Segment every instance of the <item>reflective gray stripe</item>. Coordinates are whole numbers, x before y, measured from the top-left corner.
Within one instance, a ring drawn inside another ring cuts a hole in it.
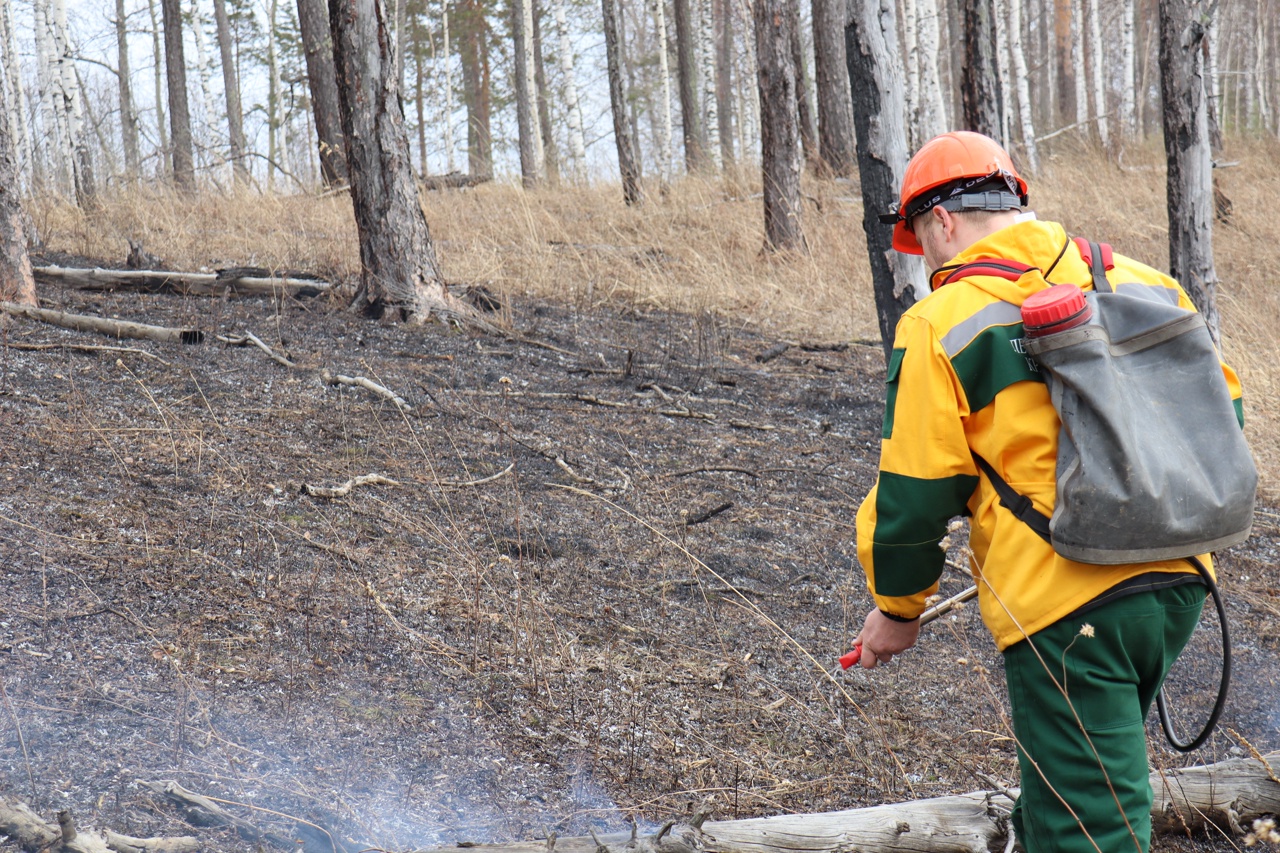
[[[1148,300],[1170,304],[1175,306],[1179,306],[1179,296],[1175,289],[1162,285],[1151,285],[1134,282],[1128,282],[1113,286],[1116,293],[1143,298]]]
[[[960,323],[952,327],[941,340],[942,346],[948,357],[952,358],[969,344],[985,329],[992,326],[1006,326],[1021,322],[1021,307],[1005,302],[994,302]]]

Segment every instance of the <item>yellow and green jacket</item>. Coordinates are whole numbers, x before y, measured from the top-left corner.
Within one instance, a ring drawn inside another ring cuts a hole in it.
[[[1186,561],[1106,566],[1077,563],[1060,556],[1030,528],[1001,505],[992,484],[976,467],[972,454],[978,453],[1046,516],[1053,511],[1059,420],[1037,366],[1022,352],[1020,307],[1027,295],[1044,286],[1036,274],[1013,281],[994,275],[967,275],[937,289],[906,312],[898,324],[886,378],[887,393],[878,481],[857,512],[858,555],[879,610],[909,620],[924,612],[926,598],[936,592],[946,559],[940,543],[953,516],[970,515],[971,570],[978,585],[981,614],[1001,650],[1062,619],[1120,583],[1148,572],[1186,573],[1193,570]],[[1072,283],[1092,289],[1089,266],[1060,224],[1031,219],[1014,223],[971,246],[933,276],[935,285],[958,265],[984,260],[1020,261],[1043,270],[1051,284]],[[1174,279],[1117,253],[1109,280],[1166,289],[1163,296],[1192,311],[1194,306]],[[1223,370],[1242,425],[1241,388],[1236,374],[1224,364]]]

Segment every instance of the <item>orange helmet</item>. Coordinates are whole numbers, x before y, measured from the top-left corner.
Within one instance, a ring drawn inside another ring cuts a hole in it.
[[[909,225],[912,218],[940,204],[951,210],[1009,210],[1027,205],[1027,185],[1017,172],[1008,153],[994,140],[982,134],[969,131],[954,131],[933,138],[918,150],[906,166],[899,203],[889,213],[880,215],[881,222],[894,225],[892,248],[904,253],[920,255],[924,251]]]

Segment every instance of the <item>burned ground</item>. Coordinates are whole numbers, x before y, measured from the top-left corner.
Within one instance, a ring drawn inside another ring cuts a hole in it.
[[[511,306],[512,337],[373,324],[323,302],[90,293],[44,287],[47,306],[205,331],[205,343],[191,346],[113,341],[20,320],[4,331],[0,516],[2,711],[0,715],[0,793],[29,801],[43,816],[68,807],[81,823],[140,836],[191,832],[174,810],[137,782],[173,779],[286,836],[298,832],[296,818],[324,823],[363,843],[394,849],[621,828],[625,814],[652,823],[714,794],[722,817],[836,809],[970,790],[1017,777],[1004,721],[1001,664],[972,607],[928,628],[920,647],[872,674],[835,667],[869,604],[853,551],[853,512],[873,480],[882,409],[883,356],[877,342],[832,347],[801,340],[767,361],[779,342],[712,318],[520,301]],[[1155,761],[1169,767],[1278,745],[1276,514],[1263,510],[1254,538],[1219,561],[1236,640],[1236,684],[1224,727],[1205,750],[1185,758],[1156,743]],[[1206,712],[1219,667],[1211,620],[1173,679],[1177,706]],[[288,352],[296,368],[215,339],[248,331]],[[408,411],[365,389],[324,383],[321,371],[371,379],[406,398]],[[373,473],[395,481],[324,499],[303,492]],[[241,837],[203,830],[210,849],[250,849]],[[968,578],[951,570],[943,592],[959,592]]]

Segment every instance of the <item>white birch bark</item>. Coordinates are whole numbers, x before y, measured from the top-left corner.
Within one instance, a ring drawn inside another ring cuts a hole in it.
[[[1084,29],[1083,17],[1085,0],[1072,0],[1071,5],[1072,16],[1071,27],[1071,51],[1076,107],[1076,121],[1081,127],[1077,132],[1085,136],[1088,132],[1085,124],[1088,119],[1088,92],[1083,41]]]
[[[651,5],[658,42],[657,50],[659,63],[660,106],[659,113],[661,120],[657,156],[660,182],[665,186],[670,178],[673,140],[672,96],[668,49],[667,28],[665,10],[665,0],[652,0]]]
[[[918,27],[919,11],[917,0],[898,0],[901,13],[902,47],[905,75],[904,88],[907,123],[907,140],[908,149],[914,151],[929,138],[920,127],[920,114],[922,109],[921,74],[921,50]]]
[[[1001,97],[999,113],[999,119],[1002,138],[1007,143],[1012,137],[1011,127],[1012,121],[1012,82],[1010,78],[1010,61],[1007,51],[999,49],[1008,42],[1006,22],[1005,4],[1020,2],[1022,0],[991,0],[991,11],[996,44],[995,57],[997,76]]]
[[[920,60],[919,69],[919,83],[921,90],[919,102],[919,113],[915,123],[920,143],[944,132],[948,125],[946,103],[942,95],[938,57],[939,53],[940,39],[938,0],[915,0],[917,6],[918,38]]]
[[[1253,82],[1256,90],[1257,124],[1258,131],[1267,131],[1271,125],[1268,94],[1268,77],[1266,61],[1267,55],[1266,48],[1267,44],[1265,24],[1267,12],[1263,0],[1257,0],[1255,19],[1254,55],[1255,63],[1253,74]]]
[[[53,189],[61,193],[67,189],[70,179],[69,164],[62,155],[63,148],[60,142],[60,130],[55,101],[55,88],[49,0],[33,0],[34,30],[33,36],[36,54],[36,78],[40,126],[37,132],[46,142],[37,149],[42,153]]]
[[[1105,67],[1105,46],[1102,39],[1099,0],[1086,0],[1088,11],[1088,28],[1091,64],[1090,71],[1094,109],[1094,113],[1097,117],[1097,132],[1104,148],[1109,145],[1109,132],[1104,73]]]
[[[571,171],[575,180],[581,181],[585,175],[585,143],[583,129],[583,120],[578,90],[575,77],[574,54],[567,23],[563,0],[551,0],[559,41],[559,59],[562,81],[563,96],[567,107],[570,150],[572,160]]]
[[[282,84],[276,34],[276,24],[279,4],[277,0],[268,0],[266,7],[268,26],[266,30],[269,86],[267,110],[268,116],[268,156],[270,161],[267,172],[267,185],[269,190],[275,189],[275,164],[283,165],[283,158],[280,144]]]
[[[82,172],[81,148],[84,144],[83,133],[83,108],[77,81],[67,25],[65,0],[53,0],[51,26],[54,100],[55,110],[61,132],[62,156],[70,166],[70,172],[74,188],[82,187],[85,176]]]
[[[514,58],[523,68],[523,92],[518,93],[518,98],[524,99],[532,116],[528,141],[531,151],[531,175],[535,184],[542,184],[545,180],[545,156],[538,119],[538,102],[536,86],[536,71],[533,47],[533,0],[516,0],[524,35],[522,48]]]
[[[1039,171],[1039,162],[1035,136],[1030,93],[1030,84],[1023,40],[1023,31],[1021,10],[1022,0],[1008,0],[1008,39],[1010,58],[1016,87],[1017,105],[1021,133],[1027,165],[1033,174]]]
[[[18,56],[10,0],[0,0],[0,27],[4,28],[0,36],[0,49],[4,50],[5,58],[3,66],[5,74],[4,80],[9,96],[6,102],[9,106],[8,115],[10,134],[14,147],[16,173],[20,182],[29,185],[31,168],[34,159],[26,116],[26,111],[23,105],[21,82],[18,70]]]
[[[148,6],[151,22],[153,49],[153,61],[157,130],[157,137],[160,143],[158,174],[167,174],[170,155],[168,137],[168,129],[165,111],[165,101],[164,58],[162,50],[162,30],[157,11],[157,0],[148,0]]]
[[[712,0],[699,0],[697,5],[699,10],[698,32],[700,80],[703,94],[702,103],[707,152],[716,173],[722,172],[723,160],[719,136],[719,121],[715,82],[714,20]]]
[[[1137,121],[1135,98],[1137,83],[1135,76],[1135,0],[1122,0],[1121,17],[1121,37],[1120,41],[1121,57],[1121,90],[1120,113],[1118,124],[1122,138],[1131,139],[1136,135]]]
[[[453,173],[455,169],[455,147],[452,122],[453,106],[453,91],[451,49],[450,40],[449,0],[441,0],[442,16],[442,67],[444,103],[444,117],[443,126],[447,173]]]
[[[199,113],[207,129],[211,128],[214,102],[211,84],[212,68],[206,44],[203,19],[200,10],[199,0],[191,0],[190,7],[191,25],[196,51],[196,69],[200,84],[201,105]]]

